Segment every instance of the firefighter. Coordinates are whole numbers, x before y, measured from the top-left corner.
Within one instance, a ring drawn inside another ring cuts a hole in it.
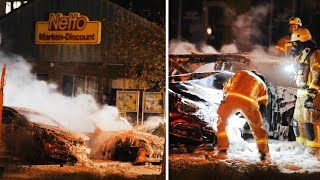
[[[232,78],[225,82],[224,87],[225,97],[218,109],[219,120],[217,126],[218,130],[217,134],[218,148],[218,153],[217,157],[223,159],[227,157],[227,150],[229,147],[229,142],[228,137],[226,131],[226,127],[228,123],[228,118],[232,116],[236,111],[240,111],[245,116],[247,120],[253,135],[254,135],[260,155],[260,158],[263,162],[270,163],[270,159],[268,143],[268,133],[263,127],[263,120],[261,112],[265,112],[268,101],[268,95],[266,85],[263,76],[253,71],[242,70],[235,73]]]
[[[292,45],[290,42],[291,38],[291,34],[296,30],[302,27],[302,23],[300,19],[301,18],[295,17],[291,17],[288,22],[289,34],[283,37],[278,41],[276,46],[274,47],[277,49],[286,56],[288,56],[291,49]]]
[[[292,34],[291,41],[293,46],[292,51],[293,56],[297,59],[298,67],[297,72],[295,77],[297,88],[298,86],[297,95],[297,99],[294,113],[294,117],[298,122],[298,128],[296,141],[300,142],[312,149],[312,153],[319,156],[320,140],[320,97],[319,93],[320,85],[320,79],[319,75],[320,69],[320,51],[316,43],[312,39],[312,37],[308,29],[302,28],[297,30]]]

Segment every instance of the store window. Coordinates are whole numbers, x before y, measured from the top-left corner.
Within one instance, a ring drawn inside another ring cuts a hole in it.
[[[90,76],[86,76],[68,75],[64,75],[63,78],[63,86],[62,91],[64,95],[74,97],[80,94],[90,94],[94,97],[96,98],[97,97],[98,89],[98,82],[96,77]]]

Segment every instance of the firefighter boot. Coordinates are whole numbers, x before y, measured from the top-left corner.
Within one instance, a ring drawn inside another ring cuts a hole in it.
[[[228,156],[227,151],[228,150],[219,150],[218,155],[217,153],[216,158],[221,159],[227,159]]]
[[[307,139],[307,141],[306,145],[311,149],[311,153],[314,155],[316,155],[317,154],[320,147],[320,140],[319,142],[320,136],[320,126],[318,124],[308,123],[304,123],[305,127]]]
[[[310,150],[310,153],[317,157],[318,160],[320,160],[320,124],[318,123],[305,123],[306,128],[307,132],[306,134],[308,139],[307,141],[307,145]]]
[[[216,158],[221,159],[227,159],[227,149],[229,149],[229,142],[228,137],[226,131],[222,130],[220,130],[221,131],[217,133],[217,139],[218,151],[219,151],[217,155],[216,154]],[[218,124],[218,128],[219,130],[219,125]],[[222,129],[224,129],[223,127]]]
[[[260,159],[263,164],[271,164],[271,161],[269,151],[269,147],[266,141],[265,143],[264,143],[259,144],[258,142],[258,148],[260,156]]]
[[[271,160],[270,155],[269,153],[264,153],[266,154],[260,154],[260,159],[262,163],[262,164],[267,165],[267,164],[271,164]]]

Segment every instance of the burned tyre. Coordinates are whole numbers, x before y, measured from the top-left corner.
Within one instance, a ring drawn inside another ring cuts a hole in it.
[[[181,144],[197,146],[203,143],[203,135],[199,126],[197,126],[190,124],[182,122],[178,122],[180,123],[176,123],[170,127],[170,144]]]

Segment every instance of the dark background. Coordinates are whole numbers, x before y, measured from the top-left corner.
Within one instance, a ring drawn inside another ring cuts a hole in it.
[[[191,43],[206,42],[219,50],[223,44],[232,43],[235,39],[235,34],[239,36],[243,33],[243,29],[239,29],[235,31],[237,33],[232,33],[232,24],[239,16],[251,11],[254,14],[251,16],[254,28],[251,33],[255,33],[259,31],[260,35],[252,35],[250,40],[253,45],[271,46],[277,43],[280,38],[288,34],[288,29],[287,25],[289,17],[297,16],[302,20],[303,26],[309,29],[314,39],[319,43],[320,38],[318,33],[320,29],[319,25],[320,15],[320,1],[314,0],[169,0],[169,40],[176,39],[189,41]],[[268,8],[268,13],[264,18],[260,13],[259,15],[257,8],[259,6],[264,6]],[[211,26],[214,30],[214,37],[210,37],[206,35],[206,27]],[[204,9],[208,8],[208,13],[205,13]]]
[[[110,0],[113,2],[143,17],[152,22],[154,22],[164,27],[165,25],[165,0]]]

